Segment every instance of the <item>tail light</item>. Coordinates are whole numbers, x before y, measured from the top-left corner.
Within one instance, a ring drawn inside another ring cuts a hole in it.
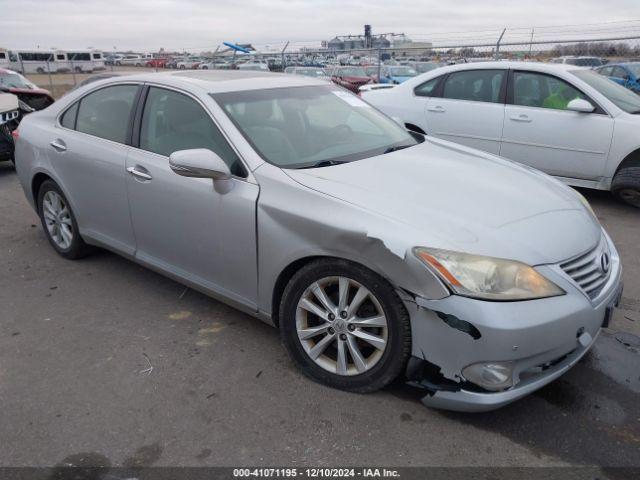
[[[19,137],[19,133],[18,129],[16,129],[11,132],[11,136],[12,135],[14,141],[18,141],[17,140]]]

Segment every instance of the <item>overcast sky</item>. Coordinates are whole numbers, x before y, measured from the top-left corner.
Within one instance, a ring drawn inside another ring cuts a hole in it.
[[[315,47],[320,40],[351,33],[360,34],[366,22],[372,25],[374,33],[403,32],[418,40],[452,41],[462,39],[488,40],[504,27],[512,28],[537,27],[536,34],[565,39],[587,29],[593,35],[640,33],[640,13],[640,0],[515,0],[509,1],[487,0],[366,0],[145,0],[0,0],[0,47],[11,48],[74,48],[130,49],[154,51],[160,48],[198,50],[213,49],[223,41],[228,41],[277,46],[290,39],[296,47],[310,41]],[[510,35],[526,37],[530,34],[524,30],[513,30]],[[572,25],[601,24],[582,27]]]

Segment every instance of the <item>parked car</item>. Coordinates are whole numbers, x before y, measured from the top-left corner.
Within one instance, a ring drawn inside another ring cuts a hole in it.
[[[412,68],[408,66],[385,66],[382,70],[380,76],[379,83],[399,84],[417,75],[417,72]]]
[[[640,94],[640,62],[635,63],[630,63],[608,64],[607,65],[596,69],[597,72],[609,78],[615,82],[632,91]]]
[[[21,110],[25,112],[33,110],[40,110],[46,108],[54,102],[54,98],[48,90],[40,88],[32,82],[28,80],[22,75],[17,72],[6,69],[0,69],[0,93],[10,93],[16,95],[23,104]]]
[[[268,65],[268,64],[261,62],[244,62],[246,63],[241,63],[237,65],[237,69],[239,70],[266,71],[270,71]]]
[[[145,65],[146,59],[143,58],[142,55],[136,54],[128,54],[117,60],[116,59],[115,64],[119,66],[130,66],[141,67]]]
[[[12,137],[12,133],[17,125],[19,114],[19,103],[18,99],[15,95],[8,93],[0,93],[0,161],[13,161],[14,157],[14,142]]]
[[[146,61],[145,66],[153,68],[166,68],[169,59],[165,57],[161,58],[160,57],[158,58],[153,58]]]
[[[287,67],[286,73],[297,75],[309,76],[310,77],[329,80],[330,78],[328,74],[326,73],[324,69],[316,67],[291,67]]]
[[[202,58],[198,57],[191,57],[189,58],[183,59],[177,62],[176,67],[176,68],[181,69],[197,69],[199,65],[203,60]]]
[[[598,57],[588,56],[561,56],[563,57],[558,57],[551,60],[551,63],[557,63],[578,66],[595,68],[603,65],[602,59]]]
[[[611,191],[617,198],[640,208],[640,97],[591,70],[567,64],[559,65],[530,62],[509,62],[505,61],[454,65],[437,69],[409,80],[393,89],[362,92],[363,98],[389,115],[400,118],[411,129],[509,158],[551,174],[572,185]]]
[[[358,66],[341,66],[333,69],[331,76],[332,81],[337,84],[357,94],[359,87],[372,81],[363,68]]]
[[[580,193],[543,174],[492,155],[408,131],[358,97],[330,83],[307,77],[236,71],[144,74],[110,79],[71,94],[22,121],[16,146],[17,172],[28,201],[37,210],[51,247],[65,258],[76,259],[89,253],[92,245],[105,246],[276,326],[295,364],[314,380],[346,391],[370,392],[388,384],[404,372],[410,382],[425,389],[425,404],[464,411],[493,409],[522,397],[561,376],[590,349],[621,295],[619,254]]]

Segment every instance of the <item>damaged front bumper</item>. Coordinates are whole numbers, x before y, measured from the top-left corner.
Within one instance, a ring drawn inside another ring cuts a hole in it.
[[[620,261],[615,253],[607,283],[596,298],[590,299],[568,278],[553,266],[537,267],[542,273],[566,291],[567,295],[536,300],[512,302],[489,302],[454,295],[438,300],[429,300],[419,297],[407,305],[410,312],[413,338],[412,357],[406,373],[409,383],[428,391],[422,402],[427,406],[451,410],[473,412],[493,410],[524,397],[556,379],[577,363],[592,346],[620,298],[622,290]],[[508,387],[493,392],[466,378],[463,372],[466,368],[483,362],[508,366],[512,376]]]

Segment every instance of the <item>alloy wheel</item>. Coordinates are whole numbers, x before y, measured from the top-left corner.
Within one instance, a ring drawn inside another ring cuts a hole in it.
[[[341,276],[324,277],[310,285],[303,293],[297,305],[296,314],[296,327],[298,338],[310,359],[322,368],[332,373],[343,376],[359,375],[368,371],[376,365],[382,357],[387,347],[388,333],[387,319],[380,303],[371,291],[355,280]]]
[[[52,240],[60,249],[65,250],[71,247],[74,233],[70,211],[64,199],[57,192],[50,190],[45,193],[42,203],[43,214],[47,230]]]

